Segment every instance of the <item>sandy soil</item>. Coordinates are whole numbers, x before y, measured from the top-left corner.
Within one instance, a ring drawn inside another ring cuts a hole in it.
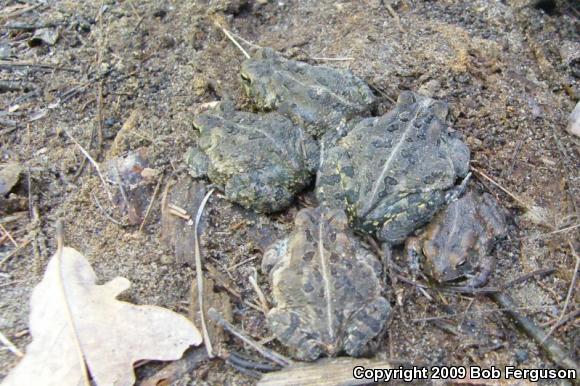
[[[66,131],[101,162],[146,147],[151,166],[165,176],[159,190],[186,176],[182,155],[196,140],[191,117],[206,103],[232,97],[240,107],[248,107],[237,74],[244,57],[216,26],[216,22],[257,45],[274,47],[287,57],[351,70],[374,87],[383,100],[378,113],[388,110],[401,90],[420,91],[450,104],[454,129],[461,133],[473,152],[473,165],[503,188],[476,174],[472,184],[493,194],[511,212],[509,238],[497,247],[498,266],[489,285],[499,285],[540,268],[556,268],[555,273],[543,278],[533,278],[508,290],[526,315],[546,328],[559,319],[574,272],[575,258],[571,248],[578,249],[579,141],[565,131],[568,116],[579,98],[580,57],[579,10],[564,0],[548,13],[525,0],[420,1],[416,0],[375,1],[270,1],[262,0],[176,1],[142,0],[90,2],[49,1],[41,3],[8,1],[0,11],[0,81],[11,81],[12,88],[0,87],[0,167],[13,162],[26,166],[16,193],[25,200],[23,205],[0,211],[0,222],[23,247],[5,262],[15,245],[3,238],[0,247],[0,331],[23,351],[29,342],[27,301],[55,247],[54,224],[60,218],[67,224],[67,244],[86,254],[102,282],[123,275],[134,284],[123,298],[139,304],[155,304],[187,314],[190,286],[196,272],[161,243],[161,194],[156,197],[144,228],[116,225],[103,214],[105,210],[120,218],[107,203],[99,178]],[[385,293],[397,310],[376,356],[427,364],[553,366],[530,339],[516,329],[486,297],[452,295],[430,291],[431,301],[413,287],[399,284]],[[225,201],[218,193],[212,196],[207,207],[202,249],[207,263],[216,268],[247,301],[258,302],[246,278],[259,266],[263,241],[287,233],[296,210],[312,200],[307,191],[291,210],[269,217],[253,214]],[[256,382],[217,359],[179,381],[182,385],[197,377],[210,384],[252,384]],[[262,315],[231,295],[235,325],[257,339],[270,337]],[[578,319],[559,327],[553,336],[576,356],[580,352]],[[55,45],[29,39],[43,25],[59,35]],[[7,350],[0,350],[0,379],[19,359]],[[242,351],[256,355],[232,338],[222,346],[224,351]],[[566,312],[578,309],[578,290]],[[260,273],[258,282],[268,292],[267,280]],[[268,346],[284,353],[284,348],[272,341]],[[533,206],[541,216],[529,216]],[[232,270],[227,268],[253,258]]]

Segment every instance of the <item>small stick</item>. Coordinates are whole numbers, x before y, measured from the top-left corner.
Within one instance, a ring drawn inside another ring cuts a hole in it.
[[[580,258],[576,252],[574,246],[570,240],[567,241],[570,247],[571,251],[574,256],[576,260],[573,277],[571,281],[570,285],[560,317],[558,319],[558,323],[562,320],[565,315],[571,298],[573,294],[576,287],[577,276],[580,265]],[[541,343],[543,344],[550,336],[559,326],[557,322],[548,332],[544,338]]]
[[[174,204],[170,203],[168,203],[167,206],[169,208],[173,210],[173,211],[183,215],[188,216],[188,211]]]
[[[569,320],[577,318],[580,314],[580,308],[576,310],[571,312],[563,317],[559,318],[553,326],[554,327],[551,328],[556,329],[567,323]],[[553,323],[552,321],[550,324]]]
[[[159,179],[152,195],[152,197],[149,203],[141,224],[139,228],[139,232],[142,232],[144,226],[151,210],[156,197],[159,189],[163,180],[163,174]]]
[[[249,258],[231,266],[226,269],[227,271],[231,271],[241,266],[258,258],[258,256],[254,256],[254,257]]]
[[[189,221],[191,220],[191,216],[186,214],[182,214],[182,213],[172,208],[169,208],[168,211],[169,214],[174,215],[183,219],[187,221]]]
[[[223,32],[244,55],[247,59],[250,59],[251,57],[245,50],[237,41],[234,37],[229,31],[222,27],[220,27]]]
[[[10,240],[14,245],[17,249],[19,246],[18,244],[11,235],[0,222],[0,229]]]
[[[19,357],[23,357],[25,355],[4,335],[1,331],[0,334],[0,342],[10,351],[14,354]]]
[[[233,325],[225,320],[214,308],[209,308],[208,313],[209,317],[213,320],[220,326],[239,339],[253,348],[266,358],[284,367],[290,365],[293,361],[286,357],[264,347],[236,329]]]
[[[350,57],[310,57],[310,59],[318,61],[351,61],[355,59],[351,57]]]
[[[125,224],[115,219],[110,215],[107,212],[103,207],[94,192],[91,192],[91,195],[96,205],[103,215],[110,221],[115,224],[124,227],[128,225],[126,224]]]
[[[100,168],[98,164],[74,137],[65,129],[63,130],[72,141],[78,146],[81,151],[89,161],[94,167],[95,168],[100,179],[104,187],[108,197],[111,202],[113,202],[113,198],[111,192],[109,191],[107,183],[101,173]]]
[[[5,257],[1,260],[0,261],[0,267],[16,254],[30,243],[31,239],[27,239],[19,245],[19,247],[15,249],[11,252]]]
[[[471,165],[470,169],[488,181],[501,190],[520,204],[523,208],[528,209],[530,208],[530,205],[508,190],[502,186],[482,171],[472,166]]]
[[[256,272],[254,268],[254,272],[253,275],[249,275],[248,279],[250,284],[257,295],[260,302],[261,307],[264,314],[265,315],[268,313],[269,309],[269,305],[267,300],[263,292],[257,283],[255,276],[258,274]]]
[[[546,269],[539,269],[526,274],[512,280],[505,284],[505,285],[501,288],[506,289],[515,285],[523,282],[528,280],[529,279],[534,276],[538,276],[543,277],[548,275],[551,274],[557,270],[553,268],[548,268]]]
[[[203,275],[201,255],[199,244],[198,231],[199,225],[204,208],[211,195],[215,189],[211,189],[205,196],[200,205],[197,212],[194,228],[194,247],[196,267],[196,273],[198,297],[198,303],[203,336],[206,349],[209,358],[214,358],[213,350],[207,327],[205,317],[203,298]]]
[[[576,373],[580,372],[580,368],[576,362],[565,349],[551,337],[547,337],[545,332],[530,319],[514,311],[515,305],[509,296],[503,293],[495,293],[490,296],[496,303],[502,307],[507,309],[505,312],[513,318],[516,322],[525,332],[529,336],[543,349],[554,363],[559,367],[565,369],[574,369]]]

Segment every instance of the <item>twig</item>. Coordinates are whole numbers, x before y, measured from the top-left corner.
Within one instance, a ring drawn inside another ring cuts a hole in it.
[[[230,323],[225,320],[213,307],[208,310],[208,316],[220,326],[239,339],[253,348],[266,358],[284,367],[285,367],[292,363],[292,360],[265,347],[256,342],[238,330]]]
[[[350,57],[310,57],[310,59],[318,61],[351,61],[355,59],[351,57]]]
[[[559,367],[565,369],[574,369],[578,374],[580,371],[580,367],[565,349],[551,337],[547,337],[545,332],[540,328],[530,319],[514,311],[515,305],[509,296],[503,293],[495,293],[490,296],[501,307],[508,309],[505,312],[513,318],[516,322],[526,333],[529,336],[538,343],[540,347],[544,350],[553,362]]]
[[[203,336],[206,349],[209,358],[214,358],[213,350],[207,327],[205,319],[203,292],[203,275],[201,255],[199,244],[198,230],[201,217],[205,206],[211,195],[215,189],[211,189],[205,196],[200,205],[195,219],[194,232],[194,247],[196,267],[196,273],[198,297],[198,303]]]
[[[26,240],[20,244],[18,248],[16,248],[12,251],[5,257],[1,260],[0,261],[0,267],[16,254],[30,243],[31,239],[28,239]]]
[[[568,241],[571,251],[574,256],[576,261],[573,275],[567,295],[564,304],[562,311],[558,320],[559,323],[565,315],[571,298],[573,294],[576,287],[576,283],[577,279],[578,271],[580,267],[580,258],[576,252],[574,246],[571,241]],[[553,332],[560,326],[557,322],[548,332],[544,338],[542,342],[543,344],[547,338],[548,339]]]
[[[230,39],[233,43],[244,55],[247,59],[250,59],[251,57],[242,46],[241,46],[230,32],[224,28],[218,25],[226,36]]]
[[[126,224],[125,224],[115,219],[110,215],[108,213],[103,207],[94,192],[91,191],[91,195],[94,201],[98,208],[101,212],[107,219],[115,224],[124,227],[128,225]]]
[[[546,269],[539,269],[523,275],[510,281],[504,285],[503,286],[502,288],[505,289],[509,288],[515,285],[523,282],[526,281],[532,277],[537,276],[543,277],[548,275],[551,274],[557,270],[553,268],[548,268]]]
[[[253,270],[253,274],[248,276],[248,280],[253,289],[256,293],[260,302],[261,307],[264,314],[265,315],[268,313],[269,309],[269,305],[267,300],[264,294],[258,284],[256,280],[257,273],[254,268]]]
[[[109,199],[111,203],[113,202],[113,198],[111,192],[109,191],[107,183],[101,173],[100,168],[98,164],[74,137],[65,129],[64,130],[65,134],[78,146],[81,151],[93,166],[96,170],[99,177],[101,181]]]
[[[526,209],[530,209],[531,205],[527,203],[511,192],[502,186],[482,171],[472,166],[471,165],[470,169],[480,176],[487,180],[488,181],[501,190],[513,199],[520,204],[520,206]]]
[[[51,71],[58,70],[78,73],[80,70],[73,68],[63,67],[59,67],[55,65],[46,64],[38,63],[18,62],[4,61],[0,61],[0,69],[10,69],[13,67],[28,67],[32,69],[35,69]]]
[[[158,192],[163,180],[163,176],[162,174],[158,181],[153,193],[142,222],[139,228],[139,232],[141,232],[142,231],[152,207]]]
[[[563,317],[560,317],[552,327],[553,330],[557,329],[568,322],[569,320],[577,318],[580,314],[580,308],[576,310],[571,312]]]
[[[0,223],[0,229],[8,238],[14,245],[17,249],[19,246],[17,242],[16,242],[10,233],[6,230],[4,226]]]
[[[241,266],[258,258],[258,256],[253,256],[253,257],[246,259],[227,268],[227,269],[225,270],[230,272],[235,269]]]
[[[495,309],[483,310],[472,311],[472,313],[480,315],[500,312],[504,312],[512,310],[544,310],[549,308],[552,306],[528,306],[524,307],[520,307],[500,308]],[[411,322],[422,322],[435,320],[446,319],[454,318],[466,315],[467,311],[452,314],[437,316],[421,318],[412,319]]]
[[[568,232],[568,231],[576,229],[580,227],[580,223],[573,225],[557,230],[549,232],[534,236],[528,236],[522,237],[515,240],[522,240],[526,239],[530,240],[534,240],[543,238],[562,233]]]
[[[23,357],[25,355],[4,335],[1,331],[0,334],[0,342],[10,351],[14,354],[19,357]]]

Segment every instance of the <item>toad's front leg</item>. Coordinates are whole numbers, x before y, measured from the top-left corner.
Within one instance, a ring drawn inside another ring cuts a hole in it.
[[[479,271],[469,278],[468,283],[467,281],[466,286],[472,288],[476,288],[483,287],[488,281],[492,273],[495,266],[495,258],[491,255],[487,255],[482,261],[479,267]]]

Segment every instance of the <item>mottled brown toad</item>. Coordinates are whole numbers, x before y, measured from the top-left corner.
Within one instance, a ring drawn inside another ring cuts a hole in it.
[[[363,119],[332,148],[325,150],[317,181],[317,196],[323,205],[333,208],[341,208],[346,210],[354,227],[360,231],[374,235],[389,244],[399,244],[413,231],[426,223],[449,200],[457,178],[465,176],[469,169],[470,152],[466,145],[449,131],[445,122],[449,110],[444,103],[409,92],[402,92],[399,97],[395,109],[380,117]]]
[[[495,265],[495,259],[491,252],[498,238],[504,236],[507,230],[505,214],[491,195],[485,193],[481,195],[470,191],[459,199],[451,203],[447,208],[436,215],[432,222],[428,225],[420,236],[409,238],[406,243],[406,252],[409,259],[424,270],[426,274],[442,284],[453,281],[467,281],[465,286],[476,287],[484,285],[487,281]]]
[[[236,111],[230,103],[222,103],[216,110],[198,115],[194,119],[194,126],[200,133],[197,147],[192,148],[185,157],[191,175],[196,178],[206,176],[223,191],[228,199],[248,208],[267,213],[282,210],[289,206],[296,194],[310,183],[319,160],[318,145],[311,137],[285,117],[276,113],[258,114]]]
[[[349,70],[339,69],[322,66],[313,66],[303,62],[287,60],[271,49],[264,48],[256,51],[252,58],[247,60],[242,64],[241,73],[242,82],[247,93],[259,109],[271,110],[275,109],[280,113],[286,115],[297,124],[305,128],[307,132],[318,138],[330,129],[336,129],[342,122],[350,120],[353,116],[364,116],[369,114],[375,98],[369,87]]]
[[[303,209],[296,215],[294,231],[289,237],[278,242],[265,253],[262,265],[263,270],[270,273],[271,284],[276,307],[269,311],[267,318],[270,328],[281,342],[293,349],[295,357],[302,360],[314,360],[320,356],[335,356],[343,351],[352,356],[360,356],[367,351],[369,342],[382,331],[391,313],[391,307],[387,300],[381,296],[380,263],[373,255],[360,246],[349,229],[346,214],[339,210],[325,212],[318,209]]]

